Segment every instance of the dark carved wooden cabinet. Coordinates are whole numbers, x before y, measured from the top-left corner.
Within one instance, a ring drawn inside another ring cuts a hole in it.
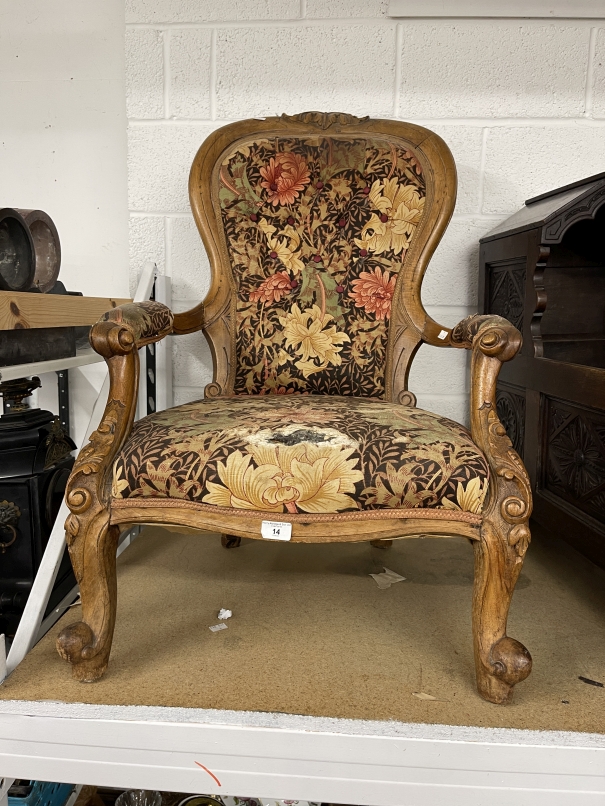
[[[535,519],[571,544],[600,566],[605,567],[605,172],[526,201],[525,206],[481,240],[480,263],[480,302],[483,312],[502,315],[514,323],[523,334],[524,344],[517,358],[502,366],[497,392],[498,413],[514,445],[523,458],[533,481]]]

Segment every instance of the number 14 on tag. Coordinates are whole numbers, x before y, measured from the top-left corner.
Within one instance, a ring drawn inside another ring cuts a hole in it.
[[[292,534],[292,524],[287,522],[283,522],[261,521],[261,534],[264,539],[273,540],[290,541]]]

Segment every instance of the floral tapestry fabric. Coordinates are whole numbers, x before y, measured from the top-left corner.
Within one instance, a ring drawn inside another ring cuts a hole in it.
[[[173,327],[174,317],[170,309],[161,303],[153,301],[145,301],[137,303],[127,303],[106,312],[99,321],[112,321],[128,325],[133,331],[136,341],[143,341],[170,333]]]
[[[319,394],[383,397],[388,332],[396,281],[424,209],[425,183],[422,169],[413,152],[383,140],[317,137],[307,139],[273,138],[241,145],[223,160],[220,171],[219,203],[237,292],[235,393],[254,394],[305,392]]]
[[[180,499],[229,509],[300,515],[398,509],[437,508],[455,513],[481,513],[488,487],[488,464],[463,427],[447,419],[422,410],[374,399],[303,395],[239,396],[197,401],[138,420],[115,463],[112,494],[115,499]]]

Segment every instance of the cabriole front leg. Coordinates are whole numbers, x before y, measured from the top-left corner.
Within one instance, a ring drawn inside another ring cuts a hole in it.
[[[63,629],[57,639],[57,648],[60,655],[72,665],[73,675],[77,680],[91,682],[101,677],[107,666],[114,630],[117,603],[116,552],[119,533],[118,527],[110,525],[110,491],[113,462],[131,429],[135,411],[139,369],[135,328],[130,325],[103,320],[94,326],[91,333],[91,341],[96,351],[106,358],[109,370],[110,384],[108,400],[99,426],[90,436],[90,441],[79,453],[66,487],[66,502],[70,511],[66,524],[66,539],[74,571],[79,584],[82,603],[82,620]],[[122,316],[124,312],[114,308],[114,316]]]
[[[529,540],[529,532],[525,525],[515,546],[510,545],[506,532],[499,524],[486,519],[483,523],[479,540],[474,542],[475,571],[473,598],[473,636],[477,686],[480,693],[487,701],[500,704],[510,700],[515,684],[525,679],[531,671],[532,660],[529,652],[522,644],[506,635],[507,619],[513,591],[523,564],[523,556]]]
[[[70,539],[68,531],[68,546],[80,588],[82,607],[82,620],[65,627],[57,637],[57,649],[60,655],[72,665],[73,678],[82,682],[93,682],[103,675],[107,667],[115,625],[117,601],[116,552],[119,535],[118,527],[109,525],[109,514],[103,510],[83,529]]]

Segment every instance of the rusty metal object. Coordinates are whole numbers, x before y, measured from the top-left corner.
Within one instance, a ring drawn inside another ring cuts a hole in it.
[[[43,293],[50,291],[54,286],[60,271],[61,259],[61,249],[59,237],[56,226],[48,214],[40,210],[18,209],[30,231],[33,241],[35,256],[35,274],[31,285]]]
[[[0,290],[21,292],[30,288],[34,279],[35,269],[35,252],[33,239],[29,229],[22,215],[15,209],[7,207],[0,209]]]

